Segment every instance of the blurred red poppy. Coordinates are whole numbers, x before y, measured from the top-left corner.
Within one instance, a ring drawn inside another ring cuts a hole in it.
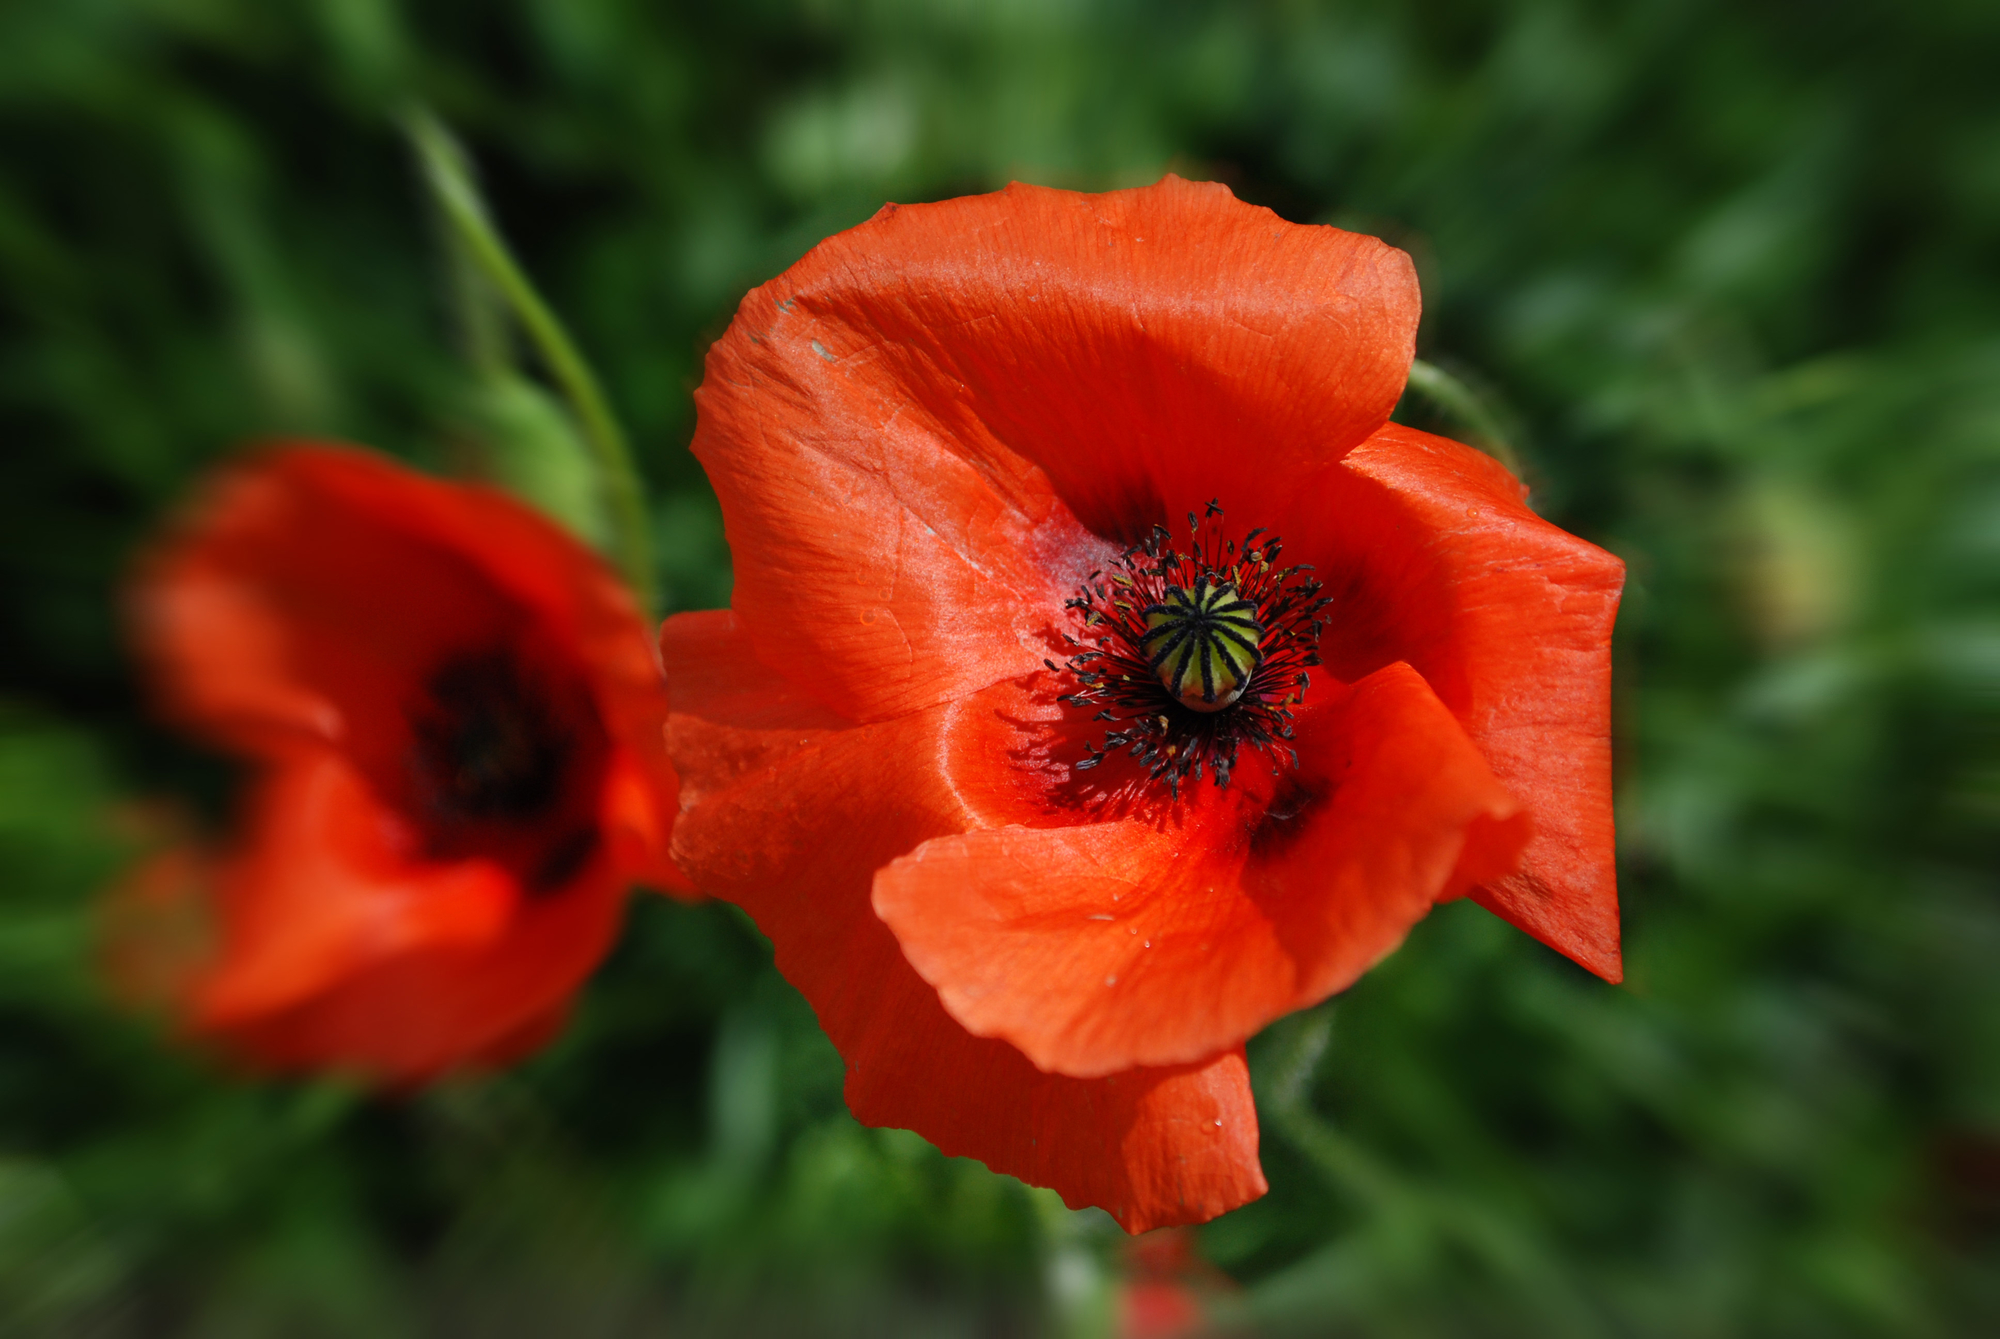
[[[1123,1272],[1115,1293],[1115,1326],[1120,1339],[1184,1339],[1202,1331],[1208,1312],[1207,1299],[1234,1291],[1234,1282],[1201,1257],[1189,1228],[1163,1228],[1128,1241]]]
[[[1608,641],[1623,571],[1615,558],[1537,519],[1507,471],[1470,448],[1387,423],[1409,370],[1420,299],[1408,257],[1370,237],[1284,222],[1217,187],[1168,178],[1151,188],[1095,196],[1017,186],[995,195],[883,211],[751,294],[708,359],[694,447],[720,496],[736,567],[732,611],[669,619],[661,646],[676,698],[668,738],[684,786],[675,857],[697,884],[748,908],[848,1062],[848,1104],[864,1122],[912,1127],[940,1146],[1111,1211],[1130,1230],[1209,1218],[1263,1192],[1241,1043],[1264,1023],[1349,985],[1439,900],[1467,893],[1604,976],[1619,972],[1609,784]]]
[[[362,450],[311,445],[263,451],[224,471],[139,569],[131,600],[137,644],[164,707],[185,728],[254,763],[241,830],[213,854],[173,847],[132,878],[114,924],[113,967],[128,983],[144,979],[156,929],[177,906],[209,921],[208,948],[191,959],[186,933],[171,939],[181,964],[157,979],[184,1027],[263,1067],[338,1067],[397,1084],[425,1079],[461,1063],[508,1059],[551,1034],[573,992],[610,946],[631,881],[685,891],[665,852],[677,787],[661,741],[666,695],[636,607],[607,567],[548,521],[494,490],[429,479]]]

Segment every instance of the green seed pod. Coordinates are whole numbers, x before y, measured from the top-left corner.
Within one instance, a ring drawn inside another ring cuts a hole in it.
[[[1160,683],[1184,705],[1202,713],[1222,710],[1239,699],[1259,664],[1262,632],[1253,603],[1242,599],[1232,583],[1209,580],[1193,591],[1176,586],[1167,588],[1164,601],[1145,610],[1144,650]]]

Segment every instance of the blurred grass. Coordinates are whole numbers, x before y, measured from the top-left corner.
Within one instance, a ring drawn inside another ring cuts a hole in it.
[[[497,430],[452,339],[452,295],[395,121],[418,98],[465,135],[504,228],[603,376],[655,491],[658,572],[670,608],[727,600],[720,521],[685,447],[701,355],[745,289],[880,205],[1028,181],[1100,189],[1178,172],[1219,179],[1286,216],[1376,231],[1416,255],[1427,301],[1420,352],[1468,385],[1518,453],[1543,513],[1623,554],[1632,571],[1619,643],[1621,849],[1631,983],[1605,988],[1467,904],[1444,909],[1330,1012],[1282,1024],[1255,1047],[1272,1195],[1204,1230],[1204,1249],[1243,1283],[1239,1320],[1271,1332],[1425,1335],[1961,1335],[2000,1323],[2000,729],[2000,103],[1988,90],[2000,15],[1989,3],[1180,3],[929,0],[750,0],[730,7],[574,0],[394,4],[387,0],[79,0],[0,8],[0,904],[0,1330],[17,1334],[1035,1333],[1090,1325],[1115,1244],[1105,1222],[843,1115],[839,1063],[740,918],[647,900],[559,1046],[514,1075],[385,1103],[320,1084],[242,1084],[116,1013],[91,984],[88,899],[122,859],[108,818],[139,797],[175,794],[213,814],[227,776],[145,723],[116,644],[114,583],[133,546],[195,472],[246,436],[340,434],[442,467]]]

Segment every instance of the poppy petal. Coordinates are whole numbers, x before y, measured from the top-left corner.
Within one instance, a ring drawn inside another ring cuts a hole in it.
[[[1373,239],[1326,227],[1292,225],[1216,186],[1168,178],[1149,188],[1092,195],[1017,185],[994,195],[885,209],[869,222],[824,242],[784,274],[751,293],[707,360],[694,445],[721,502],[736,568],[733,604],[763,658],[803,694],[857,720],[886,719],[1031,670],[1049,653],[1050,620],[1084,575],[1163,518],[1163,503],[1197,493],[1240,493],[1336,460],[1385,421],[1407,378],[1420,302],[1408,256]]]
[[[1299,758],[1264,796],[1188,810],[1185,823],[1131,820],[1062,828],[1010,827],[937,837],[887,865],[875,876],[873,906],[951,1015],[975,1036],[1004,1038],[1044,1070],[1081,1077],[1200,1059],[1344,988],[1392,948],[1451,886],[1475,830],[1476,863],[1459,877],[1486,876],[1527,837],[1515,807],[1451,715],[1410,667],[1396,664],[1301,708],[1294,742]]]
[[[348,974],[290,1010],[257,1016],[220,1032],[234,1049],[270,1069],[340,1068],[381,1081],[405,1085],[425,1081],[462,1065],[493,1066],[508,1062],[551,1037],[580,981],[608,952],[620,922],[625,880],[607,865],[557,898],[531,906],[521,918],[518,930],[484,953],[441,946],[398,955]]]
[[[293,1004],[361,965],[423,946],[450,945],[475,950],[489,946],[508,929],[519,895],[505,869],[488,860],[410,863],[397,848],[409,839],[405,824],[375,798],[364,779],[337,753],[327,751],[277,767],[259,781],[252,803],[252,845],[223,873],[225,940],[220,967],[201,987],[200,1015],[208,1025],[221,1026]]]
[[[1315,564],[1334,599],[1320,651],[1331,672],[1349,680],[1401,659],[1416,668],[1459,720],[1534,827],[1517,872],[1484,880],[1474,900],[1610,981],[1621,977],[1611,795],[1610,644],[1624,573],[1620,559],[1540,519],[1525,504],[1523,487],[1499,462],[1464,445],[1390,424],[1303,491],[1284,531],[1289,555]]]
[[[1263,1193],[1254,1111],[1239,1049],[1189,1065],[1082,1081],[1043,1073],[1007,1044],[973,1037],[949,1017],[868,903],[874,870],[921,842],[962,827],[968,817],[932,743],[956,708],[938,708],[871,725],[845,724],[756,662],[748,636],[730,614],[676,615],[662,629],[662,655],[677,689],[669,742],[683,781],[684,810],[673,835],[676,859],[701,887],[740,903],[772,939],[778,968],[807,998],[848,1065],[847,1104],[863,1122],[914,1129],[945,1151],[1058,1190],[1070,1204],[1100,1204],[1133,1231],[1162,1223],[1202,1221]],[[1002,711],[1019,690],[1003,685],[980,697]]]
[[[554,895],[523,897],[508,872],[489,860],[411,861],[399,849],[399,819],[380,805],[341,755],[330,753],[277,766],[261,783],[255,798],[251,845],[217,869],[222,938],[214,969],[195,986],[190,1022],[269,1068],[335,1067],[395,1082],[421,1081],[465,1061],[492,1060],[538,1035],[537,1022],[557,1018],[577,984],[607,951],[618,924],[625,876],[613,854],[600,850]]]
[[[735,612],[720,610],[677,614],[663,622],[660,639],[661,662],[675,693],[666,738],[680,778],[681,809],[691,810],[745,774],[778,761],[853,723],[793,690],[784,679],[761,663]]]
[[[1263,1195],[1268,1189],[1258,1158],[1258,1122],[1242,1046],[1192,1065],[1136,1068],[1090,1080],[1044,1073],[1007,1043],[971,1037],[937,1006],[936,995],[905,967],[894,976],[896,1003],[907,1006],[908,1044],[876,1050],[868,1063],[851,1063],[844,1093],[852,1114],[866,1124],[912,1129],[950,1156],[967,1156],[1035,1185],[1050,1187],[1072,1208],[1101,1207],[1132,1234],[1167,1225],[1202,1223]]]

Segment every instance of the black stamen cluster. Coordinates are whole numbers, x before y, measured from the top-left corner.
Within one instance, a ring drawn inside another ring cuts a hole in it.
[[[1298,760],[1286,741],[1293,735],[1293,711],[1309,684],[1308,668],[1321,664],[1316,646],[1327,621],[1320,614],[1330,602],[1309,565],[1278,566],[1282,542],[1259,527],[1238,542],[1221,537],[1222,506],[1211,500],[1202,516],[1188,513],[1189,543],[1186,553],[1173,546],[1171,533],[1159,525],[1140,543],[1127,550],[1112,570],[1093,572],[1066,607],[1079,612],[1084,637],[1064,636],[1076,652],[1061,666],[1046,660],[1049,669],[1072,674],[1080,687],[1058,699],[1113,724],[1100,747],[1087,743],[1078,770],[1094,768],[1122,746],[1177,798],[1182,781],[1209,774],[1218,788],[1226,788],[1243,744]],[[1167,606],[1169,590],[1199,591],[1205,583],[1227,583],[1254,608],[1262,633],[1255,667],[1240,698],[1218,711],[1196,711],[1182,704],[1160,680],[1158,656],[1147,651],[1147,615]]]
[[[436,823],[455,825],[492,821],[521,823],[538,817],[557,801],[572,750],[567,730],[517,659],[503,651],[490,650],[450,657],[430,675],[423,694],[409,712],[411,739],[409,762],[417,792]]]
[[[441,860],[478,855],[501,860],[519,870],[530,896],[556,892],[597,853],[600,836],[590,804],[577,804],[578,793],[591,793],[605,744],[584,689],[550,675],[534,671],[515,648],[496,646],[448,655],[427,677],[419,694],[405,707],[410,739],[403,759],[412,810],[425,834],[428,855]]]

